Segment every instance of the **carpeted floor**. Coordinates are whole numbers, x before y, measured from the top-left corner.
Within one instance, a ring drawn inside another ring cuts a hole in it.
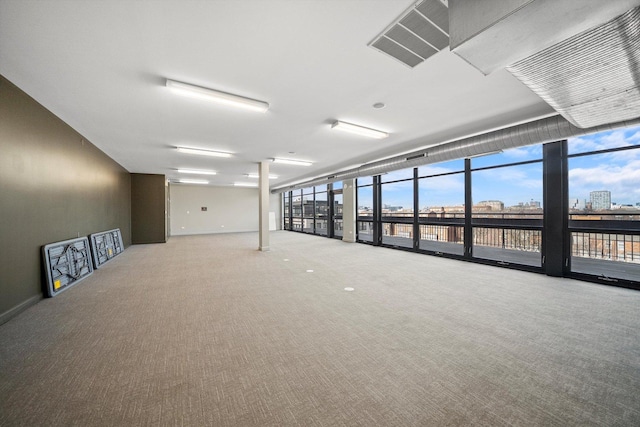
[[[640,425],[640,292],[467,263],[288,232],[271,234],[271,252],[257,252],[257,233],[172,237],[167,244],[133,246],[76,286],[25,311],[0,327],[0,426],[413,426],[512,425],[537,426]]]

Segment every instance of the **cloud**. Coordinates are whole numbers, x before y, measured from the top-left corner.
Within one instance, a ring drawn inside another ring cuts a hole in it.
[[[527,160],[542,159],[542,145],[538,143],[538,145],[522,147],[505,150],[502,154],[502,156],[507,159],[520,161]]]
[[[455,165],[457,167],[453,167],[441,165],[427,165],[419,167],[418,174],[420,176],[429,176],[449,173],[454,172],[459,172],[464,170],[464,165],[461,161],[460,163]]]
[[[612,201],[623,204],[634,204],[640,201],[640,160],[634,159],[623,165],[617,164],[601,163],[597,164],[592,167],[581,167],[570,169],[569,174],[569,181],[570,197],[584,199],[588,200],[590,191],[606,190],[611,192]]]
[[[570,154],[610,149],[640,144],[640,126],[630,128],[608,131],[568,139],[568,149]]]
[[[382,175],[381,179],[383,183],[386,182],[398,180],[409,179],[413,177],[413,168],[407,169],[392,171]]]
[[[521,181],[528,180],[535,180],[542,181],[542,166],[541,162],[536,164],[490,169],[480,171],[472,172],[472,180],[491,180],[494,186],[498,184],[509,185],[514,184],[519,185]]]

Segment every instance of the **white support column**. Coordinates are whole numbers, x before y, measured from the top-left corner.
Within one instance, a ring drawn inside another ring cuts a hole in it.
[[[355,179],[343,180],[343,241],[352,243],[356,241],[356,213],[357,209],[356,202],[356,192]]]
[[[269,201],[270,197],[269,188],[269,163],[265,161],[259,163],[259,241],[259,251],[269,251]]]

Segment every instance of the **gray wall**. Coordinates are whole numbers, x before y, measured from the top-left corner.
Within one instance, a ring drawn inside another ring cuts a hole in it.
[[[126,247],[131,244],[131,178],[127,171],[62,121],[0,75],[0,324],[42,298],[42,274],[41,245],[120,227]]]
[[[227,187],[179,184],[172,184],[170,192],[170,227],[172,236],[183,235],[258,231],[259,226],[258,195],[258,188]],[[270,212],[274,212],[276,227],[280,224],[280,194],[270,196]],[[206,211],[201,210],[206,206]]]

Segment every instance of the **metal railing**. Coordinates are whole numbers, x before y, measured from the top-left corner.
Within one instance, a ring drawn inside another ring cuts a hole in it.
[[[459,225],[445,225],[419,224],[420,236],[420,240],[443,242],[463,244],[464,242],[464,227]]]
[[[373,220],[367,220],[365,221],[361,220],[357,220],[358,237],[358,241],[373,242]]]
[[[517,228],[503,228],[473,227],[473,246],[479,246],[533,252],[541,252],[542,246],[542,231],[537,229]]]
[[[569,216],[569,229],[571,236],[571,255],[577,257],[635,263],[640,263],[640,210],[635,209],[630,211],[618,210],[616,212],[606,211],[601,212],[589,211],[572,212]]]
[[[571,256],[595,259],[609,260],[636,263],[640,263],[640,235],[612,233],[594,232],[571,232]]]

